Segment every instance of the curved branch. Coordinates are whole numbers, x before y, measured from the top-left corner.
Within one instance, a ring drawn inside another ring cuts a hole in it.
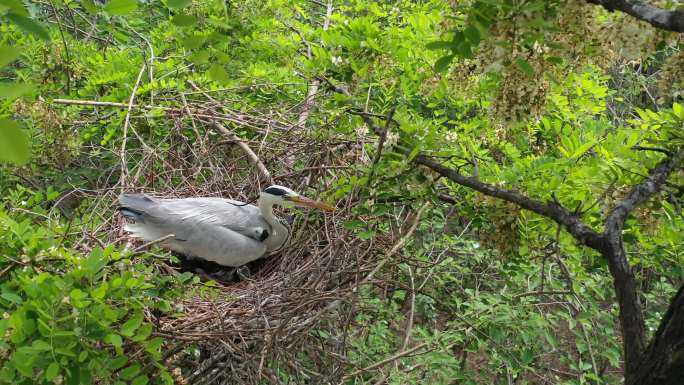
[[[439,163],[422,154],[414,157],[414,162],[427,167],[435,171],[444,177],[460,185],[471,188],[481,193],[513,203],[521,207],[551,219],[562,225],[579,241],[583,244],[592,248],[600,252],[603,248],[603,241],[602,236],[586,224],[581,221],[579,217],[570,213],[567,209],[555,202],[542,202],[528,197],[516,191],[503,189],[481,181],[473,177],[467,177],[454,170]]]
[[[678,10],[669,11],[646,3],[642,1],[624,0],[587,0],[588,3],[599,5],[611,12],[617,10],[624,12],[640,20],[648,23],[657,28],[669,31],[684,33],[684,11]]]
[[[652,169],[647,177],[640,183],[632,188],[626,197],[616,205],[607,217],[605,234],[608,236],[618,235],[622,230],[626,219],[630,212],[647,200],[661,189],[670,174],[677,168],[681,167],[684,162],[684,147],[676,152],[671,156],[665,159]]]
[[[669,175],[684,163],[684,147],[657,164],[642,181],[631,189],[625,198],[618,203],[608,215],[604,232],[605,248],[602,253],[607,260],[609,269],[614,279],[614,286],[620,308],[620,320],[624,338],[626,379],[630,380],[634,377],[639,363],[642,359],[646,344],[643,310],[639,297],[636,282],[624,248],[623,233],[624,224],[627,218],[632,211],[662,189]]]

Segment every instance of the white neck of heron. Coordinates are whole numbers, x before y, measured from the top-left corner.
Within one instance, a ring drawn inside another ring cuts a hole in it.
[[[273,207],[276,203],[275,199],[269,195],[262,194],[258,200],[258,206],[266,222],[271,226],[272,232],[264,242],[266,245],[268,250],[271,251],[276,250],[283,246],[289,236],[289,229],[281,223],[273,214]]]

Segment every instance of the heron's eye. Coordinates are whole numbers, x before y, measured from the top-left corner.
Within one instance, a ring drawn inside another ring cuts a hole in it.
[[[273,187],[269,187],[263,191],[272,195],[279,196],[284,196],[288,195],[288,192],[286,190],[276,187],[271,186]]]

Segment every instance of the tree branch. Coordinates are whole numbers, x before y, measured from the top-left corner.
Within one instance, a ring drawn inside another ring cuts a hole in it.
[[[621,201],[616,206],[607,217],[605,235],[611,236],[620,234],[623,228],[626,219],[630,212],[647,200],[661,189],[668,177],[674,169],[681,167],[684,162],[684,147],[672,155],[659,163],[640,184],[634,186],[627,196]]]
[[[663,317],[654,337],[646,349],[636,374],[626,384],[631,385],[673,385],[678,384],[684,371],[684,357],[681,353],[681,345],[684,340],[684,286],[682,286],[673,298],[667,311]]]
[[[588,3],[599,5],[609,11],[619,10],[632,16],[639,20],[646,22],[657,28],[675,32],[684,33],[684,11],[678,10],[674,10],[670,11],[654,6],[642,1],[624,0],[587,0]]]
[[[602,238],[600,234],[584,223],[576,216],[560,205],[554,202],[549,202],[545,203],[530,198],[516,191],[503,189],[481,181],[475,178],[462,175],[455,170],[445,166],[431,159],[425,155],[421,154],[414,158],[414,162],[427,167],[435,171],[444,177],[456,183],[473,189],[486,195],[498,198],[515,204],[526,209],[551,219],[562,225],[579,241],[583,244],[597,250],[602,249]]]
[[[646,346],[645,326],[643,312],[634,275],[628,261],[623,242],[623,230],[626,219],[633,210],[661,190],[669,175],[684,163],[684,147],[669,157],[660,162],[638,185],[634,186],[624,199],[619,202],[608,215],[603,236],[605,244],[601,254],[606,258],[610,272],[614,279],[614,286],[620,309],[620,321],[622,330],[625,353],[625,368],[627,381],[633,377],[642,359]]]

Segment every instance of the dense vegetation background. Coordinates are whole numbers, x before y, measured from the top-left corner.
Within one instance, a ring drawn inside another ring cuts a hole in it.
[[[0,326],[0,382],[16,384],[278,383],[593,384],[640,383],[681,383],[684,366],[684,218],[681,213],[684,194],[684,12],[680,1],[473,0],[469,1],[191,1],[4,1],[0,3]],[[248,199],[274,181],[337,204],[341,213],[327,218],[301,212],[294,224],[299,231],[288,251],[253,268],[255,276],[235,285],[208,280],[180,270],[177,258],[153,245],[148,249],[127,243],[113,200],[120,191],[135,190],[170,196],[209,195]],[[230,308],[246,298],[257,304],[276,301],[287,320],[269,324],[272,313]],[[218,319],[224,333],[189,331],[178,326]],[[298,287],[304,274],[326,280]],[[286,262],[321,267],[313,273]]]

